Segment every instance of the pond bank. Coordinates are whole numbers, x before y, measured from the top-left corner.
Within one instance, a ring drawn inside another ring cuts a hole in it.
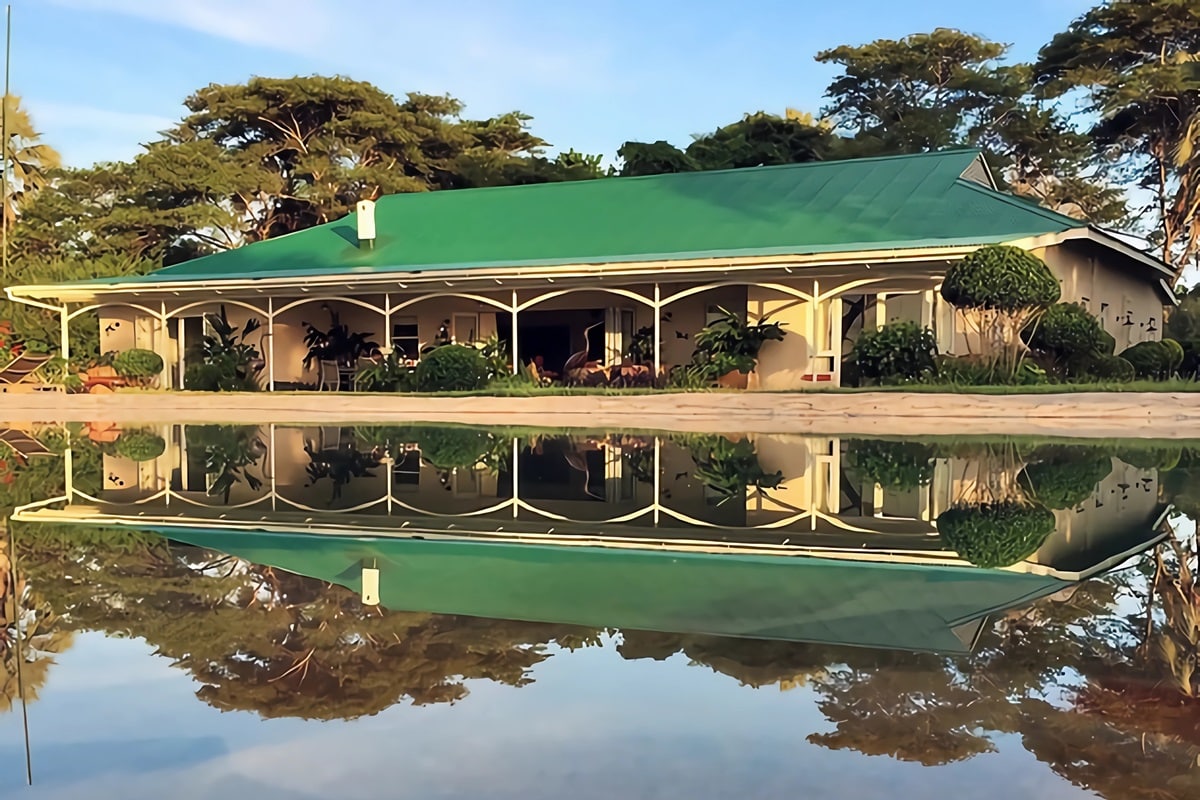
[[[0,419],[8,422],[73,421],[225,423],[424,422],[555,428],[613,428],[674,431],[902,435],[1034,435],[1097,437],[1200,438],[1200,395],[1184,393],[1106,393],[1006,395],[903,393],[685,393],[512,397],[442,397],[316,393],[209,394],[188,392],[122,392],[113,394],[73,395],[54,393],[0,394]]]

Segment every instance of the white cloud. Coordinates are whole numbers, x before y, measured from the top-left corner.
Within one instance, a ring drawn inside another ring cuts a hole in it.
[[[131,158],[141,151],[142,144],[159,138],[159,132],[171,127],[176,122],[168,118],[146,113],[117,111],[83,104],[44,102],[31,99],[23,99],[44,141],[52,144],[60,151],[65,163],[75,166],[84,166],[100,161],[122,160]]]
[[[56,5],[77,10],[118,14],[182,28],[248,45],[267,47],[285,51],[311,54],[334,22],[328,5],[314,0],[144,0],[49,0]]]

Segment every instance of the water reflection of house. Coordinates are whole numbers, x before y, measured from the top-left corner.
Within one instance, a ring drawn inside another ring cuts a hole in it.
[[[935,459],[929,484],[910,491],[867,485],[846,466],[845,442],[836,438],[757,434],[750,439],[753,456],[764,473],[780,473],[777,488],[715,492],[686,445],[667,438],[607,435],[490,440],[503,457],[497,465],[443,469],[429,463],[414,442],[372,452],[351,427],[163,428],[169,446],[159,458],[137,464],[116,454],[103,456],[104,485],[99,497],[76,496],[58,515],[75,519],[203,524],[218,521],[237,528],[301,527],[324,532],[465,537],[571,543],[589,541],[611,544],[822,555],[847,559],[900,558],[923,563],[956,563],[959,559],[937,537],[936,517],[980,480],[981,462],[968,456]],[[1154,473],[1113,459],[1113,468],[1084,503],[1055,513],[1057,528],[1035,555],[1013,568],[1075,579],[1122,559],[1147,543],[1163,510]],[[341,481],[312,468],[325,452],[362,454],[358,475],[345,470]],[[224,491],[212,492],[223,458],[244,461]],[[246,451],[235,456],[220,454],[239,447]]]
[[[1158,541],[1162,512],[1155,474],[1118,462],[1083,505],[1056,514],[1057,528],[1031,558],[1005,570],[985,570],[967,565],[939,540],[935,517],[981,475],[968,458],[938,458],[929,484],[913,491],[892,491],[865,484],[844,468],[843,441],[826,437],[754,436],[752,452],[763,472],[781,473],[777,488],[715,493],[685,445],[661,437],[556,436],[534,440],[487,438],[496,449],[509,455],[498,468],[437,468],[410,442],[372,453],[341,485],[312,464],[330,451],[359,453],[349,429],[284,427],[234,428],[161,429],[170,446],[159,458],[137,464],[113,454],[103,456],[103,488],[98,497],[75,492],[21,509],[18,519],[138,528],[351,587],[390,608],[588,625],[935,650],[967,649],[991,614],[1053,593]],[[240,465],[225,501],[219,475],[221,457]]]

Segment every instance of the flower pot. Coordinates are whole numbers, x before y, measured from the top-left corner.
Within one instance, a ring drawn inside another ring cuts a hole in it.
[[[734,370],[719,377],[716,382],[718,387],[745,390],[748,385],[749,373],[744,373]]]

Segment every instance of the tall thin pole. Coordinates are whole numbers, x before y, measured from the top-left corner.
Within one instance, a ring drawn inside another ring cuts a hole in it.
[[[0,235],[2,239],[0,246],[0,262],[2,262],[2,277],[6,285],[9,273],[8,264],[9,259],[8,234],[7,224],[9,213],[8,181],[10,145],[7,127],[7,108],[10,102],[10,87],[9,83],[11,43],[11,3],[5,7],[5,44],[3,104],[0,108],[0,141],[3,147],[2,160],[0,164],[0,196],[3,200],[4,205],[2,217],[0,217]]]

